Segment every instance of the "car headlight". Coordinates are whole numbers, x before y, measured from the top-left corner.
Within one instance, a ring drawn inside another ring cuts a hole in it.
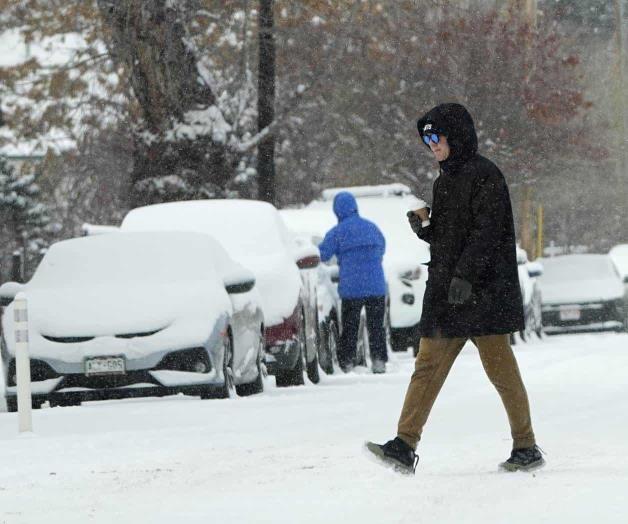
[[[403,280],[417,280],[421,277],[422,272],[421,268],[417,266],[417,267],[402,273],[398,276]]]

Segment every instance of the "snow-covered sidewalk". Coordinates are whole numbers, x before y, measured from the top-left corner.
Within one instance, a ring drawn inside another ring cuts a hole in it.
[[[470,345],[462,352],[436,404],[419,449],[421,460],[415,477],[402,477],[372,462],[361,449],[365,439],[382,441],[392,437],[413,361],[410,355],[394,355],[387,375],[360,373],[322,378],[322,384],[279,390],[268,379],[266,393],[257,397],[210,401],[181,397],[88,403],[80,407],[34,411],[34,435],[18,436],[16,414],[0,413],[0,523],[76,522],[225,523],[464,523],[627,523],[628,509],[624,500],[628,478],[628,456],[626,452],[628,389],[628,335],[591,334],[554,337],[515,347],[531,399],[533,419],[540,444],[547,453],[548,466],[535,474],[497,472],[496,464],[508,456],[510,443],[506,418],[497,395],[483,373],[476,350]]]

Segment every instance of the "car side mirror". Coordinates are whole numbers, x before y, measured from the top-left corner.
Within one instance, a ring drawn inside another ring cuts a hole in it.
[[[245,293],[251,291],[255,285],[255,275],[249,270],[241,266],[239,267],[233,268],[223,276],[223,283],[228,294],[234,294]]]
[[[14,300],[16,295],[24,289],[24,285],[16,282],[5,282],[0,288],[0,306],[8,306]]]
[[[254,287],[255,283],[255,279],[250,280],[246,280],[238,282],[231,283],[224,286],[228,294],[236,294],[245,293],[251,291]]]
[[[294,253],[294,258],[297,265],[299,269],[312,269],[317,267],[320,263],[320,253],[317,247],[311,244],[299,247]]]
[[[543,267],[541,263],[539,262],[529,262],[527,266],[528,273],[531,278],[540,277],[543,273]]]
[[[301,258],[296,261],[296,263],[299,269],[310,269],[318,267],[320,263],[320,257],[317,255],[306,256]]]

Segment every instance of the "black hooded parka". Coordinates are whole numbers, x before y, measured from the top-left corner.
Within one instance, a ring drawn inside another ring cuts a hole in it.
[[[467,110],[461,104],[442,104],[431,110],[416,123],[420,134],[436,131],[446,136],[450,149],[450,156],[440,164],[440,176],[434,181],[430,225],[419,230],[418,237],[430,244],[431,258],[419,330],[421,337],[470,337],[511,333],[522,329],[524,324],[522,297],[518,277],[514,224],[509,191],[503,175],[496,165],[477,153],[478,141],[473,121]],[[457,305],[448,303],[449,286],[454,275],[472,284],[471,298],[463,304]]]

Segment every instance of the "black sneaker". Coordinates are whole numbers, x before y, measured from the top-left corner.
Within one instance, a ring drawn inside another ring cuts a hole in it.
[[[499,467],[502,470],[511,472],[516,471],[529,471],[540,468],[545,464],[545,460],[543,459],[541,449],[535,445],[527,448],[512,449],[510,458],[506,461],[500,464]]]
[[[377,456],[382,461],[393,466],[396,471],[414,474],[419,460],[418,455],[414,452],[413,448],[398,437],[382,445],[371,442],[366,443],[367,449]]]

